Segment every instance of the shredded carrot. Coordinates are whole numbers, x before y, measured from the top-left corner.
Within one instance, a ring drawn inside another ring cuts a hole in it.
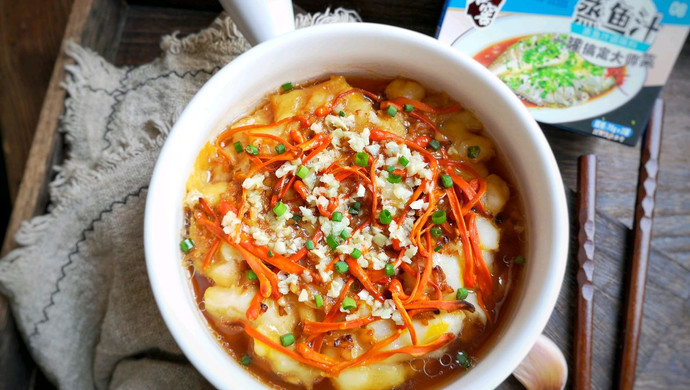
[[[474,312],[475,310],[474,306],[466,301],[462,300],[447,301],[437,300],[430,300],[426,301],[418,301],[403,305],[407,310],[430,309],[436,309],[448,311],[465,310],[470,312]]]
[[[391,101],[401,106],[408,104],[412,105],[415,110],[431,113],[438,114],[446,114],[455,112],[460,110],[463,108],[458,104],[454,104],[446,107],[438,108],[432,107],[422,102],[416,100],[410,99],[403,97],[397,97],[391,100]]]
[[[474,253],[474,260],[475,272],[477,276],[479,289],[485,298],[491,297],[493,293],[493,283],[490,271],[483,259],[476,224],[476,213],[470,213],[467,218],[468,218],[467,224],[469,227],[468,231],[471,245]]]
[[[251,321],[253,321],[257,319],[261,312],[261,308],[260,308],[262,301],[264,297],[262,295],[260,291],[257,291],[254,296],[246,312],[246,318]]]
[[[277,253],[273,253],[273,257],[268,255],[269,249],[265,247],[257,245],[251,242],[249,238],[244,238],[239,245],[263,261],[283,271],[288,273],[300,275],[304,273],[312,274],[312,277],[318,276],[312,271],[292,261]]]
[[[367,317],[362,317],[354,320],[342,322],[319,322],[305,321],[303,331],[304,334],[315,334],[324,333],[329,331],[359,328],[375,321],[380,320],[380,318],[369,316]]]
[[[240,252],[247,262],[250,267],[257,275],[260,285],[261,295],[266,298],[270,296],[273,291],[273,283],[272,279],[275,280],[275,285],[277,285],[277,279],[276,275],[263,264],[260,259],[239,245],[234,244],[233,246]]]
[[[356,278],[357,278],[362,285],[373,297],[381,302],[385,300],[384,298],[378,290],[373,284],[366,273],[354,258],[347,256],[345,260],[348,265],[350,273]]]
[[[416,331],[410,317],[397,294],[393,293],[392,295],[392,299],[402,318],[404,323],[410,334],[411,340],[413,345],[417,345],[418,341]]]
[[[254,339],[264,344],[273,349],[278,351],[299,362],[328,372],[332,366],[327,364],[303,357],[303,356],[292,350],[282,346],[260,332],[246,321],[242,320],[241,323],[243,326],[246,333]]]
[[[229,128],[220,134],[216,140],[216,145],[222,145],[234,135],[241,132],[250,131],[261,129],[265,129],[274,127],[282,125],[300,119],[295,116],[291,116],[276,122],[268,124],[255,124],[242,126],[234,128]]]
[[[297,351],[303,356],[307,359],[311,360],[315,362],[331,366],[338,364],[335,360],[328,356],[317,352],[309,347],[306,343],[298,343],[296,346]]]
[[[205,256],[203,262],[202,269],[206,270],[209,265],[211,264],[214,257],[219,247],[219,245],[221,241],[220,239],[216,238],[207,254]]]

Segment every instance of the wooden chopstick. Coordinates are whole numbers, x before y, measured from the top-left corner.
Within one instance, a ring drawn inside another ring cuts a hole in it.
[[[577,212],[579,225],[578,236],[578,250],[577,257],[579,266],[577,276],[577,305],[574,342],[575,371],[574,382],[574,388],[578,390],[591,390],[592,330],[594,286],[593,282],[595,239],[596,167],[597,162],[596,155],[584,155],[579,158],[578,179],[578,193]]]
[[[622,390],[632,389],[634,384],[637,358],[638,343],[641,332],[641,326],[649,256],[651,247],[652,229],[657,183],[657,179],[663,121],[663,101],[657,98],[644,139],[641,156],[633,231],[634,239],[627,286],[623,332],[623,346],[620,364],[618,388]]]

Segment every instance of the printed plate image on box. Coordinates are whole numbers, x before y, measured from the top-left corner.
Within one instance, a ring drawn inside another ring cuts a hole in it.
[[[571,51],[569,46],[570,28],[569,18],[522,15],[512,15],[496,19],[491,29],[471,29],[451,44],[484,65],[503,81],[520,97],[536,119],[541,122],[555,124],[575,121],[604,114],[621,106],[637,94],[643,86],[645,78],[645,68],[631,66],[603,67],[586,60],[578,53]]]

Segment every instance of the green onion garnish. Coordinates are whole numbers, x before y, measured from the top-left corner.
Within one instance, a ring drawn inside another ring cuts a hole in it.
[[[392,173],[395,169],[396,168],[392,166],[388,166],[386,169],[386,170],[388,173]]]
[[[430,229],[431,236],[436,238],[441,236],[443,232],[442,228],[435,226]]]
[[[344,111],[340,110],[342,111],[339,111],[339,116],[341,117],[345,117],[345,115],[346,115]]]
[[[404,167],[406,167],[409,163],[409,159],[403,156],[402,155],[399,159],[399,163]]]
[[[315,245],[313,241],[311,240],[307,240],[305,244],[306,249],[309,250],[313,250],[315,247]]]
[[[349,267],[347,263],[343,261],[337,261],[334,266],[336,271],[341,274],[342,274],[348,271],[349,269]]]
[[[362,167],[366,167],[368,163],[369,156],[367,153],[363,152],[358,152],[355,157],[355,164]]]
[[[334,250],[337,248],[338,244],[334,236],[332,234],[328,236],[326,240],[329,247],[333,250]]]
[[[292,333],[288,333],[280,336],[281,344],[286,347],[292,345],[295,341],[294,335]]]
[[[438,140],[432,139],[429,143],[428,145],[435,151],[437,151],[440,149],[441,145],[439,141]]]
[[[360,210],[355,209],[352,207],[350,207],[348,211],[350,213],[348,214],[354,215],[358,215]]]
[[[361,251],[359,249],[355,248],[354,248],[350,255],[353,259],[359,259],[362,255]]]
[[[233,144],[233,146],[236,152],[237,153],[239,154],[243,152],[244,150],[242,146],[241,142],[237,141]]]
[[[190,238],[188,238],[180,242],[180,247],[181,249],[185,254],[190,252],[195,246],[195,245],[194,241]]]
[[[246,354],[240,358],[240,362],[244,367],[249,366],[252,362],[252,358],[247,354]]]
[[[383,210],[382,210],[379,217],[380,223],[387,225],[391,223],[392,221],[392,216],[391,212],[385,209]]]
[[[393,117],[395,116],[397,112],[397,108],[391,105],[389,105],[386,110],[386,112],[389,116]]]
[[[466,369],[470,367],[471,363],[467,355],[464,351],[460,351],[456,354],[455,358],[456,362]]]
[[[294,214],[292,217],[293,220],[297,222],[300,222],[302,220],[302,216],[298,214]]]
[[[341,222],[343,218],[343,214],[340,212],[333,212],[332,215],[332,221],[337,222]]]
[[[309,169],[306,167],[302,165],[300,165],[297,169],[295,174],[302,179],[306,178],[306,177],[309,173]]]
[[[281,87],[285,92],[292,90],[294,88],[292,83],[290,82],[289,82],[282,84]]]
[[[526,261],[524,257],[522,256],[516,256],[514,260],[516,264],[521,265],[523,265],[525,262]]]
[[[356,201],[356,203],[355,201],[351,207],[356,210],[361,210],[361,203],[360,201]]]
[[[319,308],[323,306],[323,299],[321,295],[315,295],[314,298],[315,304],[317,308]]]
[[[274,257],[274,253],[270,250],[268,252],[268,257],[270,258]]]
[[[435,224],[443,224],[446,220],[446,212],[443,210],[436,210],[432,215],[432,222]]]
[[[339,236],[343,239],[345,240],[345,239],[349,238],[350,234],[345,230],[342,230]]]
[[[287,210],[287,205],[286,205],[280,201],[274,206],[273,211],[277,217],[279,217],[283,215]]]
[[[343,300],[342,304],[342,308],[346,310],[348,310],[356,308],[356,303],[354,299],[350,297],[345,297]]]
[[[434,249],[435,252],[439,252],[443,247],[442,244],[438,244]]]
[[[275,145],[275,149],[278,154],[282,154],[284,153],[286,149],[284,144],[280,144],[276,146]]]
[[[252,270],[249,270],[247,273],[247,277],[248,279],[253,281],[258,279],[258,277],[256,273]]]
[[[393,265],[391,264],[386,264],[385,267],[385,273],[387,276],[391,276],[395,275],[395,269]]]
[[[246,149],[247,153],[248,153],[251,155],[255,156],[259,154],[259,151],[257,147],[253,145],[247,145],[245,149]]]
[[[441,179],[443,187],[447,188],[451,188],[453,186],[453,182],[452,179],[449,175],[443,174],[445,175],[441,175]]]
[[[415,107],[411,104],[404,104],[403,106],[403,110],[406,112],[412,112],[414,108]]]
[[[467,150],[467,157],[473,159],[477,158],[479,156],[480,152],[480,147],[478,146],[469,146]]]
[[[393,184],[400,183],[402,179],[401,175],[390,173],[389,174],[387,178],[387,181]]]
[[[468,291],[466,288],[462,287],[463,288],[459,288],[456,293],[456,299],[459,300],[463,300],[467,298],[468,296]]]

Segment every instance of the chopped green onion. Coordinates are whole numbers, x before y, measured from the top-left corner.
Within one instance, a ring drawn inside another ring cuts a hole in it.
[[[350,207],[348,211],[350,213],[348,214],[355,215],[359,215],[359,211],[361,211],[353,208],[354,207]]]
[[[434,249],[435,252],[439,252],[443,247],[442,244],[438,244]]]
[[[332,221],[337,222],[341,222],[343,218],[343,214],[340,212],[333,212],[332,215]]]
[[[522,256],[516,256],[514,260],[516,264],[521,265],[523,265],[525,262],[526,261],[524,257]]]
[[[278,154],[282,154],[284,153],[286,149],[284,144],[280,144],[276,146],[275,149]]]
[[[294,335],[292,333],[288,333],[280,336],[281,344],[285,347],[292,345],[295,341]]]
[[[233,146],[237,154],[239,154],[243,152],[244,150],[242,146],[241,142],[238,141],[234,143]]]
[[[441,236],[443,232],[442,228],[435,226],[430,229],[431,236],[436,238]]]
[[[343,261],[337,261],[334,266],[336,271],[341,274],[342,274],[348,271],[349,269],[349,267],[347,263]]]
[[[340,234],[340,237],[345,240],[345,239],[349,238],[350,234],[345,230],[342,230]]]
[[[385,267],[385,273],[387,276],[391,276],[395,275],[395,269],[393,265],[391,264],[386,264]]]
[[[437,151],[440,149],[441,145],[439,141],[438,140],[432,139],[429,143],[428,145],[435,151]]]
[[[350,297],[345,297],[343,300],[342,304],[342,308],[346,310],[348,310],[356,308],[356,303],[354,299]]]
[[[285,92],[292,90],[294,88],[292,83],[290,82],[289,82],[282,84],[281,87]]]
[[[359,259],[362,255],[361,251],[359,249],[355,248],[354,248],[350,255],[353,259]]]
[[[252,358],[247,354],[246,354],[240,358],[240,362],[244,367],[249,366],[252,362]]]
[[[473,159],[477,158],[479,156],[480,152],[480,147],[475,145],[476,146],[469,146],[467,150],[467,157]]]
[[[328,236],[326,240],[329,247],[333,250],[334,250],[337,248],[338,244],[334,236],[332,234]]]
[[[361,210],[361,202],[357,201],[349,208],[349,213],[353,215],[358,215],[360,210]]]
[[[247,273],[247,277],[248,279],[253,281],[258,279],[258,277],[256,273],[252,270],[249,270]]]
[[[391,105],[389,105],[386,110],[386,112],[389,116],[393,117],[395,116],[397,112],[397,108]]]
[[[321,295],[315,295],[314,298],[315,304],[317,308],[319,308],[323,306],[323,299]]]
[[[383,210],[382,210],[380,214],[379,219],[382,224],[387,225],[391,223],[392,221],[392,216],[391,212],[385,209]]]
[[[313,250],[315,247],[315,245],[313,241],[311,240],[307,240],[305,244],[306,249],[309,250]]]
[[[268,257],[270,258],[274,257],[274,253],[270,250],[268,252]]]
[[[443,187],[447,188],[451,188],[453,186],[453,182],[452,179],[449,175],[443,174],[445,175],[441,175],[441,179]]]
[[[388,166],[386,169],[386,170],[388,173],[392,173],[395,169],[396,168],[392,166]]]
[[[390,173],[389,172],[387,179],[387,181],[393,184],[400,183],[402,179],[401,175]]]
[[[415,107],[411,104],[404,104],[403,106],[403,110],[406,112],[412,112],[414,108]]]
[[[309,173],[309,169],[306,167],[302,165],[300,165],[297,169],[295,174],[302,179],[306,178],[306,177]]]
[[[185,253],[189,253],[195,246],[195,245],[194,241],[190,238],[188,238],[180,242],[180,246],[181,250]]]
[[[344,111],[340,110],[342,111],[339,111],[339,116],[341,117],[345,117],[345,115],[346,115]]]
[[[459,300],[463,300],[467,298],[468,296],[468,291],[466,288],[462,287],[463,288],[459,288],[456,293],[456,299]]]
[[[466,369],[470,367],[471,363],[467,355],[464,351],[460,351],[456,354],[455,358],[456,362]]]
[[[443,224],[446,220],[446,212],[443,210],[436,210],[432,215],[432,222],[435,224]]]
[[[293,220],[297,222],[300,222],[302,220],[302,216],[298,214],[294,214],[292,217]]]
[[[280,201],[274,206],[273,211],[277,217],[279,217],[283,215],[287,210],[287,205],[286,205]]]
[[[253,145],[247,145],[246,148],[247,153],[248,153],[251,155],[255,156],[259,154],[259,151],[257,147]]]
[[[358,152],[355,157],[355,164],[362,167],[366,167],[368,163],[369,156],[367,153],[363,152]]]
[[[406,167],[409,163],[409,158],[408,160],[405,156],[401,156],[398,161],[404,167]]]

